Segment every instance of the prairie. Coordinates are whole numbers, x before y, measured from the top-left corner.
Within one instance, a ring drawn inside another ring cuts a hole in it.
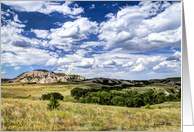
[[[151,105],[152,109],[145,109],[145,107],[135,108],[112,106],[101,105],[93,104],[86,104],[78,103],[74,98],[70,96],[70,90],[76,87],[89,88],[100,88],[103,84],[92,83],[64,82],[66,83],[44,84],[31,84],[9,83],[1,83],[1,130],[4,131],[102,131],[146,131],[181,131],[181,102],[165,102],[161,104]],[[38,98],[43,94],[50,92],[60,92],[64,97],[64,101],[59,101],[60,105],[58,109],[51,111],[47,109],[47,105],[50,101],[43,101]],[[170,87],[168,86],[159,86],[155,88],[164,89]],[[141,87],[145,89],[153,86]],[[140,87],[134,88],[137,89]]]

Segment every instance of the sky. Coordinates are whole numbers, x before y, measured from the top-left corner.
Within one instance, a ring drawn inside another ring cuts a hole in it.
[[[50,71],[80,75],[89,78],[101,77],[131,80],[163,79],[169,77],[181,77],[181,1],[159,1],[155,2],[149,1],[64,1],[1,1],[1,78],[7,78],[12,79],[24,72],[31,71],[37,69],[45,69]]]

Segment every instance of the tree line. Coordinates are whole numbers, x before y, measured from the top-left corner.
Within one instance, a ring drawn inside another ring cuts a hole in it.
[[[150,105],[164,103],[162,102],[169,101],[181,101],[181,90],[179,91],[177,95],[171,94],[170,94],[167,96],[165,96],[165,94],[163,92],[157,93],[152,89],[150,89],[143,93],[139,93],[136,91],[127,91],[126,93],[122,93],[114,91],[115,92],[110,92],[110,90],[112,90],[110,86],[109,89],[102,88],[104,89],[97,89],[91,88],[93,89],[88,89],[78,88],[78,87],[71,90],[71,95],[80,103],[90,103],[104,105],[112,105],[130,107],[139,107],[144,106],[148,104]]]

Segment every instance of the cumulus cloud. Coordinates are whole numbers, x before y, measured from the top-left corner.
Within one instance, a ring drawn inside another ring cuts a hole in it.
[[[126,64],[121,65],[124,67],[129,67],[133,65],[133,62],[131,61]]]
[[[54,59],[49,59],[47,63],[46,62],[46,66],[53,66],[57,64],[57,59],[53,58]]]
[[[5,74],[6,72],[5,71],[1,71],[1,74]]]
[[[62,5],[59,3],[47,1],[3,1],[1,2],[7,5],[12,6],[10,7],[18,11],[35,12],[42,12],[40,13],[51,14],[49,13],[54,12],[56,11],[64,14],[65,15],[71,14],[73,15],[77,15],[83,12],[85,10],[81,7],[77,7],[77,6],[72,7],[68,6],[74,3],[71,1],[67,1],[63,4]]]
[[[20,47],[28,48],[31,47],[31,43],[30,42],[26,42],[23,40],[19,41],[13,41],[12,44],[13,46]]]
[[[177,51],[174,53],[174,54],[166,59],[168,61],[170,61],[174,60],[179,61],[181,58],[181,52]]]
[[[31,29],[31,32],[35,33],[37,38],[30,38],[20,35],[24,30],[25,25],[18,19],[18,15],[14,15],[14,21],[6,20],[6,25],[2,26],[1,29],[2,64],[11,65],[15,67],[14,70],[19,70],[21,65],[42,65],[52,67],[57,70],[56,71],[90,76],[95,77],[103,76],[104,77],[116,77],[123,78],[131,76],[139,76],[141,72],[151,76],[155,74],[166,73],[171,73],[175,71],[180,72],[181,64],[181,53],[177,51],[167,57],[167,54],[147,55],[142,51],[153,50],[171,46],[171,49],[175,47],[181,47],[181,3],[174,2],[171,4],[168,2],[163,2],[164,4],[160,2],[140,2],[139,5],[121,7],[117,14],[109,13],[105,15],[108,19],[100,24],[85,17],[77,16],[84,11],[80,6],[71,2],[66,2],[62,4],[51,2],[37,2],[2,2],[8,5],[11,5],[13,9],[20,11],[35,12],[35,11],[47,14],[57,11],[74,19],[75,20],[62,23],[54,23],[62,27],[48,30]],[[97,35],[99,39],[98,41],[90,40],[84,41],[90,38],[91,34]],[[5,18],[11,14],[3,11],[2,13]],[[141,52],[141,54],[129,54],[133,52]],[[90,7],[95,9],[95,4]]]
[[[49,31],[47,30],[43,30],[35,29],[31,29],[31,32],[34,32],[38,38],[46,38],[49,33]]]
[[[92,58],[84,58],[81,60],[82,61],[77,63],[73,66],[84,68],[92,68],[95,62],[96,61]]]
[[[151,57],[147,56],[148,57],[141,57],[137,59],[135,63],[134,63],[132,67],[129,68],[132,73],[134,71],[139,72],[147,69],[150,70],[156,65],[162,61],[165,60],[165,57],[155,56]]]
[[[16,65],[16,64],[25,65],[30,65],[34,64],[39,65],[45,65],[48,60],[50,59],[57,58],[56,53],[54,53],[43,50],[32,48],[27,49],[23,49],[19,47],[15,47],[17,48],[13,48],[16,49],[18,51],[17,54],[13,54],[9,52],[6,52],[1,54],[2,64],[6,63],[10,63],[10,64],[12,63]]]
[[[180,62],[181,53],[178,51],[176,51],[172,56],[168,57],[164,60],[155,66],[153,68],[154,71],[157,72],[173,72],[181,69],[181,60]]]
[[[16,71],[22,68],[18,66],[14,68]]]
[[[109,20],[100,24],[100,28],[98,38],[101,40],[105,40],[106,44],[105,49],[109,49],[115,47],[120,47],[131,52],[144,51],[150,50],[157,49],[169,46],[180,47],[181,43],[181,3],[176,2],[172,4],[165,3],[162,7],[162,2],[152,2],[144,1],[146,2],[141,2],[136,6],[128,6],[124,7],[114,15],[112,12],[105,16],[110,18]]]
[[[83,18],[79,18],[72,22],[68,22],[64,23],[62,27],[61,28],[53,29],[50,30],[51,32],[48,36],[49,39],[51,39],[50,44],[58,44],[71,43],[75,41],[84,40],[82,39],[87,39],[90,34],[97,34],[98,32],[98,23],[94,21],[95,22],[90,21],[88,18],[82,17]]]
[[[101,66],[105,68],[114,68],[122,66],[124,64],[121,62],[119,62],[112,60],[108,61],[103,62]]]

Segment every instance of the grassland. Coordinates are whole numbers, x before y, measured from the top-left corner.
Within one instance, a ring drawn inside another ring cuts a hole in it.
[[[93,83],[88,83],[66,82],[67,83],[53,84],[31,84],[9,83],[1,83],[1,130],[4,131],[101,131],[99,130],[108,131],[115,131],[119,130],[126,131],[181,131],[181,102],[167,102],[160,104],[150,106],[154,109],[145,109],[144,107],[138,108],[133,108],[112,106],[108,106],[93,104],[85,104],[77,103],[70,95],[70,90],[76,87],[89,88],[99,88],[104,85]],[[64,96],[64,102],[60,102],[60,106],[58,110],[51,111],[47,109],[47,105],[50,101],[42,101],[37,99],[42,95],[49,92],[61,92]],[[149,86],[143,87],[141,89],[133,87],[134,90],[140,91],[155,87],[157,90],[171,88],[170,86]],[[59,121],[54,120],[58,117]]]

